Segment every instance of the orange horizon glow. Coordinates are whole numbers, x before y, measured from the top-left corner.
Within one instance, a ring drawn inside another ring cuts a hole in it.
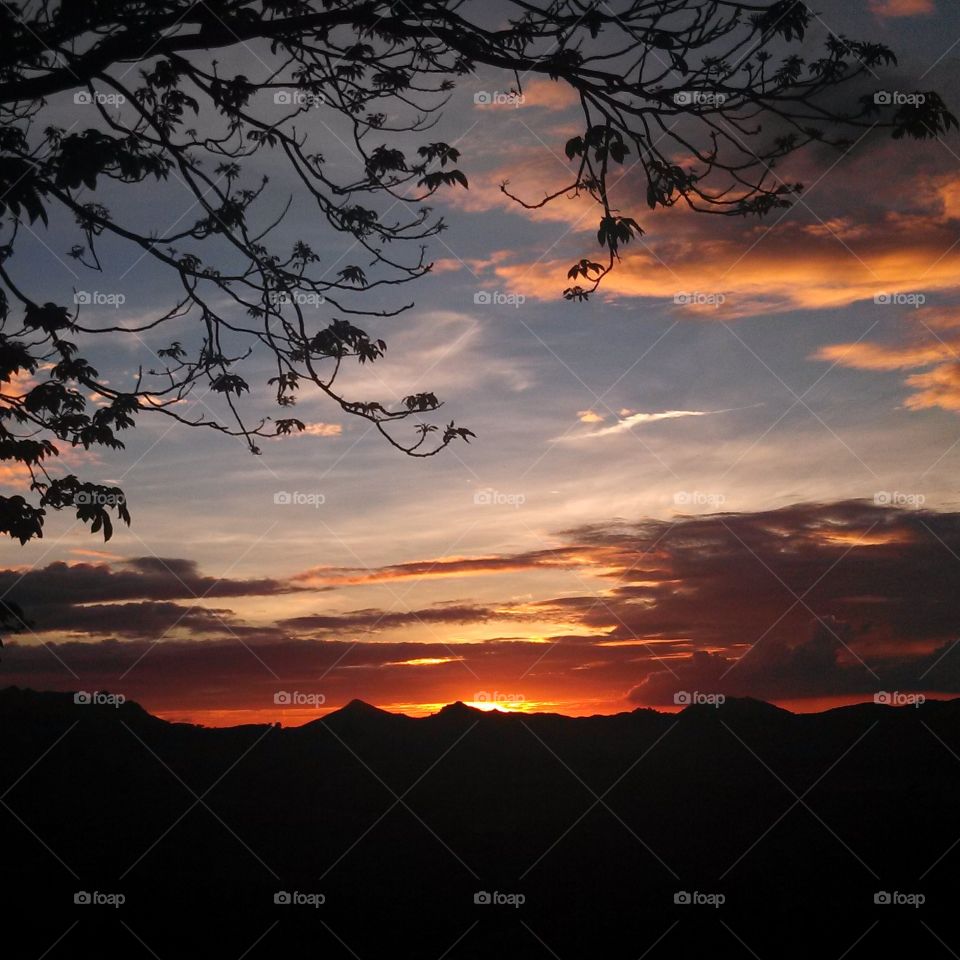
[[[391,703],[370,705],[388,713],[416,718],[433,716],[456,701],[478,711],[520,715],[555,714],[569,717],[610,716],[642,710],[650,710],[667,715],[677,714],[686,707],[669,704],[649,705],[597,700],[571,701],[539,700],[508,702],[462,700],[449,702]],[[320,709],[296,708],[276,708],[172,710],[149,711],[155,716],[172,723],[186,723],[209,727],[222,728],[246,725],[270,725],[279,723],[284,728],[299,727],[337,712],[346,704]],[[872,696],[851,694],[793,699],[770,700],[765,702],[795,714],[815,714],[843,707],[874,703]],[[918,692],[927,700],[947,701],[957,699],[954,695],[940,691]]]

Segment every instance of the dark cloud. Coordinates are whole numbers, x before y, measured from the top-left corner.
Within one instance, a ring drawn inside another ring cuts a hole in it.
[[[470,576],[514,572],[522,570],[540,568],[573,568],[581,565],[574,548],[561,547],[500,556],[440,558],[398,564],[375,568],[316,567],[294,576],[294,582],[316,584],[358,584],[400,580]]]
[[[84,634],[100,637],[111,635],[157,639],[174,630],[204,635],[234,632],[243,626],[236,622],[232,611],[228,609],[185,605],[162,601],[143,601],[117,604],[50,605],[43,607],[32,618],[32,625],[37,632],[53,632]]]
[[[509,555],[416,562],[363,571],[365,583],[402,577],[431,579],[439,569],[503,574],[544,565],[578,569],[598,583],[597,591],[549,599],[478,603],[463,598],[410,609],[369,608],[313,613],[255,625],[225,607],[154,598],[105,603],[126,593],[171,590],[170,569],[195,584],[211,582],[190,561],[130,561],[118,572],[102,566],[53,564],[24,578],[40,604],[33,614],[44,639],[82,634],[108,642],[11,643],[3,668],[8,681],[64,688],[76,685],[76,673],[88,686],[108,686],[135,662],[133,693],[153,703],[225,707],[260,701],[276,684],[321,682],[333,698],[357,696],[384,702],[433,702],[470,697],[475,689],[517,690],[530,700],[627,704],[672,704],[675,691],[694,690],[786,700],[859,695],[890,689],[960,692],[960,657],[953,649],[959,635],[960,513],[908,511],[859,500],[825,504],[800,504],[776,510],[591,525],[565,531],[559,548]],[[232,596],[287,593],[289,585],[275,580],[227,581]],[[444,625],[488,624],[495,639],[460,642]],[[551,636],[510,639],[502,634],[526,622],[557,624]]]
[[[569,615],[580,609],[580,620],[587,626],[610,628],[610,638],[678,638],[691,647],[740,651],[763,638],[789,644],[806,635],[811,620],[849,624],[849,643],[870,656],[881,657],[893,652],[920,654],[956,636],[959,618],[956,600],[960,546],[960,514],[897,510],[857,500],[833,504],[811,504],[749,514],[721,514],[664,521],[585,527],[566,534],[577,541],[582,555],[599,549],[613,585],[606,596],[546,601],[545,606],[561,604]]]
[[[116,566],[105,564],[55,562],[29,571],[0,570],[0,594],[19,603],[25,608],[35,609],[49,605],[107,602],[130,600],[167,600],[270,595],[288,593],[305,589],[301,586],[270,578],[243,580],[202,575],[194,561],[185,559],[145,557],[126,560]]]
[[[293,633],[311,633],[319,631],[337,631],[361,629],[386,629],[419,624],[474,623],[496,619],[501,620],[510,615],[499,608],[495,610],[471,604],[450,604],[415,610],[387,611],[376,608],[352,611],[341,615],[308,615],[278,621],[279,626]]]

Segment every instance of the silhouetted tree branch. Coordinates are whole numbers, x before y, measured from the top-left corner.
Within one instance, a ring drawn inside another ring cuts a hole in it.
[[[347,318],[397,315],[413,304],[377,310],[362,305],[365,293],[412,282],[430,270],[425,247],[445,226],[424,203],[446,187],[468,187],[456,147],[427,137],[456,82],[482,64],[512,72],[519,92],[524,76],[543,75],[571,86],[580,100],[585,131],[565,144],[573,175],[539,202],[517,201],[531,208],[572,193],[586,193],[600,205],[600,261],[585,257],[571,268],[567,300],[587,299],[642,227],[611,199],[613,171],[631,162],[642,165],[650,208],[684,202],[700,212],[759,216],[788,204],[801,185],[778,180],[776,162],[812,142],[845,145],[843,131],[885,126],[896,136],[937,137],[957,123],[936,93],[885,109],[863,85],[895,57],[885,46],[831,35],[815,60],[785,51],[803,40],[812,15],[802,2],[742,3],[723,0],[637,0],[614,7],[603,1],[504,2],[505,26],[489,27],[483,7],[458,0],[333,2],[326,0],[42,0],[0,4],[0,209],[6,234],[0,245],[0,458],[27,466],[35,499],[0,497],[0,530],[24,541],[41,534],[45,510],[68,508],[109,538],[112,514],[130,522],[123,491],[47,471],[59,441],[78,447],[122,447],[120,435],[144,412],[242,437],[256,454],[258,438],[301,432],[306,424],[292,416],[246,422],[239,403],[250,390],[243,361],[266,355],[276,369],[268,384],[280,409],[292,407],[303,383],[313,384],[345,413],[367,420],[399,451],[424,458],[474,434],[452,422],[441,428],[424,418],[443,405],[430,391],[413,394],[390,406],[347,398],[336,385],[344,362],[375,363],[387,347]],[[89,270],[103,270],[103,243],[128,243],[179,283],[173,307],[142,324],[84,324],[84,303],[69,308],[35,276],[24,277],[12,260],[23,223],[47,225],[54,214],[71,217],[79,236],[68,254]],[[108,383],[79,352],[99,337],[135,336],[160,329],[180,331],[129,384]],[[124,190],[177,181],[189,192],[198,214],[184,227],[144,234],[123,206]],[[283,247],[274,234],[292,202],[313,204],[328,226],[350,240],[351,263],[329,264],[303,239]],[[312,145],[296,121],[316,108],[345,120],[356,168],[346,174]],[[260,153],[280,154],[301,192],[260,228],[252,224],[269,182],[248,172]],[[55,98],[71,95],[97,119],[84,129],[64,129],[47,122]],[[198,387],[219,399],[226,416],[184,413]],[[322,302],[337,316],[320,325],[303,307]],[[248,64],[238,73],[216,58],[219,50]],[[859,96],[846,110],[834,105],[845,87]],[[412,439],[396,433],[409,421]]]

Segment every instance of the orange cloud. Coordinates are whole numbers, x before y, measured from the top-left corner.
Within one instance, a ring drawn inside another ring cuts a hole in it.
[[[829,361],[846,368],[882,372],[917,369],[927,367],[932,369],[910,375],[904,382],[913,392],[905,401],[905,407],[915,410],[939,407],[951,411],[960,411],[960,337],[942,337],[937,331],[960,327],[960,309],[931,309],[918,310],[908,321],[915,336],[909,342],[889,345],[866,342],[831,344],[823,347],[814,354],[814,359]]]
[[[317,423],[306,424],[306,428],[302,431],[303,435],[322,437],[333,437],[342,435],[342,425],[330,423],[317,422]]]
[[[525,105],[538,107],[551,111],[558,111],[567,109],[578,104],[579,99],[575,91],[566,83],[555,81],[542,77],[537,77],[523,86],[523,92],[525,99]]]
[[[568,84],[537,77],[522,85],[522,89],[518,91],[514,89],[477,91],[474,95],[474,106],[480,109],[519,109],[540,108],[552,112],[565,110],[578,104],[579,100],[573,89]]]
[[[931,292],[956,289],[960,283],[960,249],[949,250],[956,237],[940,225],[922,222],[909,226],[892,223],[876,225],[867,240],[853,247],[832,237],[815,237],[792,223],[772,232],[758,227],[737,238],[718,239],[695,245],[669,238],[632,248],[603,282],[602,292],[610,296],[659,298],[675,302],[685,313],[702,317],[739,317],[775,312],[843,307],[885,293]],[[571,282],[565,277],[574,257],[536,263],[500,265],[495,272],[512,293],[554,301]],[[915,231],[908,241],[902,238],[907,228]]]
[[[577,416],[581,423],[596,423],[604,421],[604,416],[595,412],[592,410],[583,410],[577,412]]]
[[[870,0],[870,10],[877,16],[883,18],[898,18],[933,14],[935,10],[934,0]]]
[[[891,371],[921,367],[942,362],[944,355],[944,345],[940,343],[920,344],[896,346],[865,342],[832,344],[822,347],[815,355],[815,359],[829,361],[849,368],[874,371]]]
[[[585,557],[573,548],[561,547],[507,556],[466,557],[443,557],[431,560],[417,561],[370,569],[358,568],[316,567],[292,577],[294,582],[307,584],[312,586],[341,584],[350,585],[401,580],[415,580],[495,574],[537,568],[574,568],[592,564],[593,557]]]
[[[15,462],[0,463],[0,485],[5,486],[20,487],[30,482],[31,478],[30,472],[25,465]]]
[[[603,282],[599,296],[675,299],[680,312],[702,318],[729,318],[798,310],[841,308],[883,293],[930,293],[960,288],[960,248],[955,247],[960,209],[960,180],[949,152],[938,145],[906,145],[878,135],[867,137],[842,158],[814,150],[798,154],[778,176],[786,182],[805,182],[809,188],[790,209],[761,220],[702,216],[681,204],[668,209],[646,210],[646,182],[641,170],[628,164],[613,190],[617,209],[635,217],[647,233],[620,251],[623,259]],[[560,233],[545,234],[541,255],[501,250],[493,272],[511,292],[554,302],[571,283],[566,274],[572,264],[583,257],[604,259],[594,239],[601,212],[589,196],[563,197],[534,210],[527,210],[501,192],[500,183],[506,180],[511,193],[535,204],[570,180],[573,170],[562,153],[562,140],[554,130],[542,145],[509,147],[497,155],[494,168],[471,174],[471,190],[451,195],[451,201],[466,212],[507,211],[533,221],[560,226]]]
[[[936,407],[960,413],[960,363],[954,362],[940,365],[929,371],[910,376],[905,383],[916,392],[905,401],[907,407],[913,410]]]

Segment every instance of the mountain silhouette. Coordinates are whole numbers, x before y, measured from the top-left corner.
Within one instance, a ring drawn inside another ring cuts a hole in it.
[[[869,704],[799,715],[756,700],[732,699],[719,706],[693,705],[674,715],[646,709],[592,718],[480,711],[456,702],[422,719],[394,714],[358,700],[298,728],[266,724],[210,729],[156,718],[136,704],[76,704],[72,695],[9,688],[0,692],[5,907],[9,956],[40,956],[62,931],[70,931],[50,957],[96,950],[99,955],[266,957],[308,948],[329,957],[484,957],[508,949],[522,957],[667,957],[707,950],[718,956],[867,957],[881,946],[940,956],[936,935],[952,944],[953,878],[958,858],[956,800],[960,779],[960,699],[899,708]]]

